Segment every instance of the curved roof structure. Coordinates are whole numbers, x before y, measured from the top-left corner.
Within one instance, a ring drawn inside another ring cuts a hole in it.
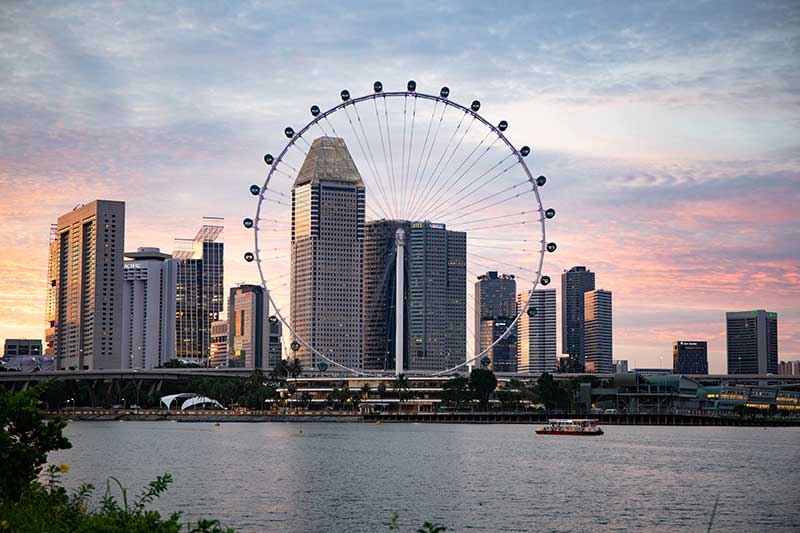
[[[321,181],[331,181],[352,184],[363,187],[363,181],[343,138],[322,136],[314,140],[294,183],[294,187],[309,183],[317,184]]]
[[[196,405],[205,404],[213,404],[221,409],[225,409],[219,402],[213,399],[193,393],[181,393],[179,394],[168,395],[160,398],[160,403],[167,409],[172,409],[173,403],[177,401],[183,400],[180,410],[185,410]]]

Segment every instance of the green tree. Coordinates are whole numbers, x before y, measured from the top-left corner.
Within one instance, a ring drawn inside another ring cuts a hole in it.
[[[287,373],[291,378],[295,379],[302,374],[303,370],[302,364],[298,358],[292,358],[287,362],[286,369]]]
[[[289,374],[289,362],[285,359],[281,359],[275,366],[272,370],[271,373],[272,378],[278,380],[284,380]]]
[[[380,383],[377,388],[378,396],[382,399],[386,396],[387,387],[385,383]]]
[[[463,376],[457,376],[447,381],[443,386],[443,400],[457,409],[461,408],[463,402],[469,399],[469,380]]]
[[[369,384],[365,383],[360,389],[362,400],[367,400],[372,389],[371,388]]]
[[[408,398],[408,392],[410,388],[410,382],[408,377],[403,373],[397,375],[394,382],[394,386],[398,393],[399,399],[401,403],[405,402]]]
[[[57,417],[50,420],[44,420],[45,413],[40,406],[39,396],[48,384],[40,384],[25,391],[14,394],[9,393],[4,387],[0,387],[0,454],[0,494],[15,501],[19,499],[22,492],[39,474],[42,466],[46,463],[48,451],[71,448],[71,443],[61,434],[66,422]]]
[[[488,408],[488,403],[492,393],[496,390],[497,380],[492,370],[475,368],[472,371],[469,378],[470,384],[470,389],[480,401],[483,409]]]

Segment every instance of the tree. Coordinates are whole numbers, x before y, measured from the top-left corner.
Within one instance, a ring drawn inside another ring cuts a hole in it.
[[[286,370],[288,374],[291,378],[295,379],[302,374],[303,370],[302,364],[298,358],[291,358],[286,365]]]
[[[14,394],[9,393],[5,387],[0,387],[0,495],[18,501],[22,491],[36,479],[47,459],[48,451],[71,448],[71,444],[61,433],[67,423],[58,417],[45,421],[45,414],[38,398],[48,384],[40,384],[27,390]]]
[[[396,375],[394,384],[395,388],[398,392],[400,402],[403,403],[407,398],[410,387],[410,382],[407,376],[403,373]]]
[[[367,400],[371,391],[371,388],[369,384],[365,383],[360,389],[362,400]]]
[[[566,393],[560,387],[551,374],[544,372],[537,381],[536,390],[540,400],[548,410],[553,409],[564,403],[564,397]]]
[[[286,359],[281,359],[275,366],[272,370],[271,373],[272,378],[278,380],[284,380],[289,374],[289,365]]]
[[[387,390],[387,387],[385,383],[380,383],[377,388],[378,396],[382,399],[384,398]]]
[[[463,376],[457,376],[446,382],[443,386],[443,400],[448,403],[455,406],[457,410],[460,409],[463,402],[469,398],[469,380]]]
[[[492,370],[475,368],[472,371],[469,378],[470,384],[470,389],[479,399],[483,408],[486,409],[491,395],[495,390],[497,385],[497,380]]]

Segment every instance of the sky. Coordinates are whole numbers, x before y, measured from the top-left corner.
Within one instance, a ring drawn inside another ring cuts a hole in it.
[[[264,178],[263,154],[285,146],[284,126],[304,124],[309,105],[335,106],[341,88],[365,95],[377,79],[388,89],[402,89],[409,78],[433,92],[447,84],[463,103],[478,97],[490,119],[511,117],[510,141],[535,149],[529,165],[549,177],[544,199],[560,213],[547,229],[560,248],[545,258],[545,269],[558,289],[562,270],[580,264],[596,272],[597,286],[614,292],[614,356],[641,367],[670,365],[673,340],[708,340],[710,371],[725,372],[725,311],[764,309],[778,313],[780,360],[800,359],[800,5],[796,2],[667,2],[546,4],[526,2],[348,2],[346,8],[333,2],[4,2],[0,3],[0,275],[0,338],[43,337],[48,226],[76,205],[100,198],[126,201],[125,249],[152,245],[171,252],[176,237],[192,237],[206,215],[226,217],[226,285],[259,281],[255,267],[239,259],[252,245],[252,236],[239,222],[256,211],[247,186]]]

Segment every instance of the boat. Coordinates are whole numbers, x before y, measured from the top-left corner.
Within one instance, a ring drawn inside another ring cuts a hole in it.
[[[599,427],[597,419],[550,419],[547,425],[536,430],[536,433],[540,435],[562,435],[585,436],[599,436],[604,434],[603,430]]]

